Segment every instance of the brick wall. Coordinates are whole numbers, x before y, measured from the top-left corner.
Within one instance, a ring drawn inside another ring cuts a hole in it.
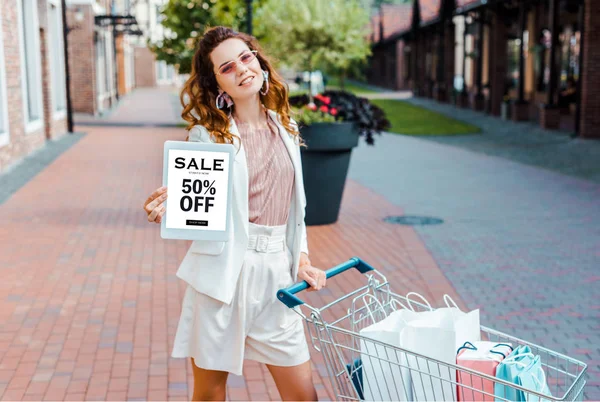
[[[40,31],[40,57],[42,61],[42,81],[44,102],[45,106],[43,113],[45,125],[34,131],[25,133],[24,114],[24,95],[22,91],[22,83],[21,44],[19,24],[20,13],[17,0],[2,0],[0,4],[2,8],[2,17],[1,26],[3,33],[4,54],[6,71],[6,101],[10,131],[10,139],[7,145],[0,147],[0,173],[6,171],[19,162],[26,156],[45,145],[47,138],[58,138],[66,133],[66,119],[54,120],[49,117],[45,109],[51,95],[50,78],[47,63],[43,63],[46,52],[45,30]],[[45,7],[38,15],[41,27],[45,28],[47,24],[47,17]]]
[[[583,53],[581,107],[581,120],[580,133],[583,138],[600,138],[600,2],[597,0],[585,0],[585,22],[583,44]]]
[[[155,56],[147,47],[135,47],[135,87],[152,87],[156,86],[156,69]]]
[[[80,22],[76,21],[74,17],[74,6],[69,7],[67,11],[67,18],[69,26],[75,28],[70,32],[68,37],[69,43],[69,64],[71,79],[70,85],[71,89],[72,107],[74,112],[94,114],[96,110],[96,72],[94,38],[94,22],[93,13],[91,6],[81,5],[76,5],[84,14],[84,19]]]

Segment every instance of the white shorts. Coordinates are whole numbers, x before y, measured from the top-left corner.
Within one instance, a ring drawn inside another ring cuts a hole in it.
[[[275,292],[294,283],[291,270],[292,264],[292,254],[285,242],[286,225],[276,226],[257,225],[249,222],[249,230],[250,240],[232,302],[228,305],[188,287],[183,298],[181,315],[175,338],[172,357],[192,357],[198,367],[211,370],[225,371],[242,376],[243,360],[247,359],[277,366],[294,366],[304,363],[311,358],[304,331],[302,317],[277,300]]]

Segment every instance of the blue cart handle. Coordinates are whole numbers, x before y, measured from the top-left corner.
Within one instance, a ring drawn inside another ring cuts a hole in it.
[[[277,293],[277,298],[289,308],[304,304],[304,301],[295,296],[295,294],[309,288],[309,284],[305,281],[301,281],[285,289],[280,289]],[[355,268],[363,274],[375,269],[357,257],[352,257],[346,262],[336,266],[326,271],[326,278],[328,279],[333,277],[352,268]]]

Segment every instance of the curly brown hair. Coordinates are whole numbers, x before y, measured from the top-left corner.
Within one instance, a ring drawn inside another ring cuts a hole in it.
[[[180,95],[180,102],[183,107],[182,118],[189,123],[185,130],[190,130],[193,126],[201,124],[211,133],[217,143],[228,143],[233,144],[233,137],[241,138],[229,132],[229,114],[235,106],[218,109],[215,104],[218,93],[218,85],[209,54],[222,42],[231,38],[236,38],[244,41],[251,50],[257,50],[257,58],[262,69],[268,72],[269,90],[266,95],[259,94],[262,103],[266,108],[276,111],[282,124],[290,134],[296,137],[302,146],[304,143],[296,127],[292,124],[290,116],[290,106],[288,100],[288,88],[284,80],[271,65],[270,59],[266,56],[255,37],[223,26],[207,28],[199,42],[193,58],[190,76],[182,88]],[[187,95],[187,104],[185,99]]]

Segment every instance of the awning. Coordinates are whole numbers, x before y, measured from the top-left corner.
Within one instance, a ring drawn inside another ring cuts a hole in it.
[[[101,27],[105,27],[114,26],[117,33],[140,36],[144,33],[139,29],[137,21],[135,16],[129,15],[97,15],[94,17],[95,21],[95,25]]]

